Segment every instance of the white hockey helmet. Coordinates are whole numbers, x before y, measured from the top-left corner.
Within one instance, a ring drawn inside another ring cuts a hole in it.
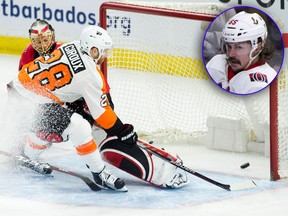
[[[112,40],[110,36],[106,30],[98,26],[88,26],[83,29],[83,30],[80,37],[80,45],[82,50],[90,56],[90,52],[91,48],[95,47],[97,48],[99,52],[99,56],[97,60],[101,58],[101,56],[103,56],[107,57],[112,49]]]
[[[267,27],[265,22],[261,16],[256,13],[248,13],[243,11],[238,13],[228,20],[222,32],[224,40],[224,42],[231,43],[250,41],[252,46],[252,48],[249,54],[250,59],[248,63],[245,67],[245,69],[249,67],[252,63],[259,55],[261,51],[264,47],[266,42],[268,32],[267,31]],[[257,49],[259,41],[258,38],[262,38],[262,42],[260,51],[256,55],[252,53]]]
[[[55,35],[53,27],[46,21],[45,20],[37,19],[31,26],[29,30],[29,37],[31,41],[31,43],[34,49],[39,52],[40,55],[44,55],[48,53],[50,49],[55,42]]]
[[[267,37],[267,27],[265,22],[261,16],[256,13],[248,13],[244,11],[238,13],[228,20],[222,32],[223,36],[225,42],[232,43],[238,42],[251,41],[252,49],[257,46],[259,37],[262,38],[263,45],[263,47]]]

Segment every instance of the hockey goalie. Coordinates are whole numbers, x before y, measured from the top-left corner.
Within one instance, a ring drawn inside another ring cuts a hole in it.
[[[155,152],[172,161],[177,163],[182,164],[182,160],[179,158],[170,154],[162,149],[160,149],[148,143],[138,140],[137,145],[130,147],[124,145],[118,141],[117,137],[107,137],[99,146],[101,155],[103,159],[112,165],[138,178],[157,186],[167,188],[179,188],[184,186],[189,183],[187,177],[186,173],[180,173],[179,169],[173,165],[152,153],[149,149]]]
[[[186,173],[167,161],[174,162],[182,166],[182,161],[178,156],[174,156],[164,150],[143,141],[138,140],[136,145],[126,144],[120,141],[117,136],[108,136],[102,128],[94,121],[84,99],[80,99],[72,103],[67,105],[76,112],[83,116],[88,121],[92,127],[92,133],[94,138],[105,137],[97,141],[100,142],[98,148],[103,160],[116,167],[140,179],[159,187],[168,188],[181,188],[189,183]],[[134,131],[133,125],[125,124],[127,134],[131,134],[130,132]],[[156,156],[158,153],[162,157]],[[112,100],[110,97],[109,102]]]

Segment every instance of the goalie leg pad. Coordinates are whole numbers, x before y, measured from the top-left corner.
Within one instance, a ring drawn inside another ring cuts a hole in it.
[[[178,168],[177,167],[162,159],[154,155],[152,155],[152,157],[154,165],[154,174],[152,180],[151,178],[151,183],[166,188],[171,188],[171,189],[183,187],[189,183],[186,173],[180,173]],[[177,159],[177,161],[179,160],[181,159]]]
[[[99,149],[102,157],[105,161],[126,172],[132,175],[159,187],[174,188],[178,188],[183,186],[188,183],[187,178],[185,179],[182,174],[180,174],[175,166],[164,160],[154,155],[152,155],[144,149],[135,146],[132,148],[128,148],[124,145],[115,137],[109,137],[102,142],[99,146]],[[164,150],[158,149],[160,151]]]
[[[147,152],[143,152],[139,147],[135,146],[131,148],[121,144],[121,143],[116,136],[114,137],[110,137],[106,139],[99,145],[99,149],[102,157],[105,161],[118,168],[134,176],[149,182],[153,174],[153,163],[150,156]]]

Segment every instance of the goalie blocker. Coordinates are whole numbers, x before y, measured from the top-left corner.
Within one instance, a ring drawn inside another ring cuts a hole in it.
[[[128,147],[120,142],[116,136],[108,137],[102,141],[99,147],[100,152],[103,159],[110,164],[136,177],[159,187],[172,188],[177,188],[182,187],[189,183],[186,174],[180,173],[178,168],[174,166],[160,158],[152,155],[144,149],[140,148],[136,145],[132,147]],[[178,158],[168,153],[149,144],[145,144],[150,146],[157,151],[161,151],[168,155],[173,161],[178,163],[182,163],[181,159]]]

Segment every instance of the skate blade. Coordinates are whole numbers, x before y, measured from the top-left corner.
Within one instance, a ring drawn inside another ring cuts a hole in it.
[[[123,187],[119,189],[114,189],[115,191],[124,192],[128,192],[128,190],[126,186]]]

